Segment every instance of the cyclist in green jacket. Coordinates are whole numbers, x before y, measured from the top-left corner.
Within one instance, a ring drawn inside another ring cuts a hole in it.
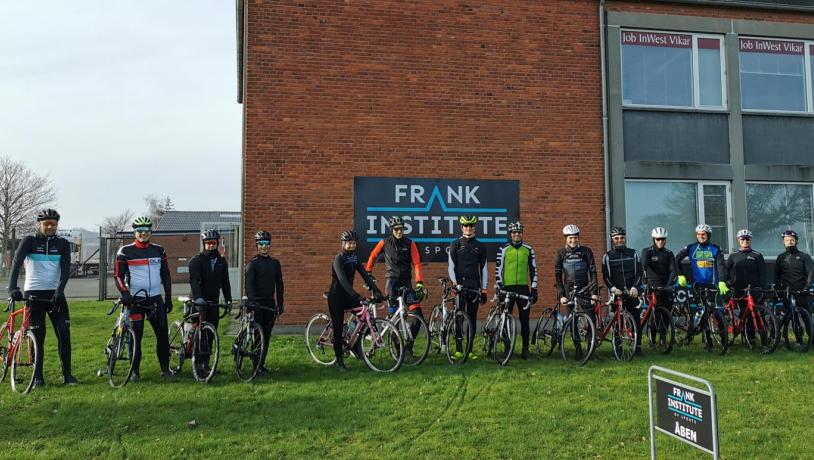
[[[503,290],[516,293],[525,296],[530,296],[530,303],[534,304],[537,300],[537,272],[535,251],[531,246],[523,242],[523,236],[524,226],[519,221],[509,224],[510,241],[498,252],[496,264],[496,292]],[[510,314],[515,304],[518,304],[519,316],[521,325],[522,347],[522,359],[528,359],[529,327],[530,307],[524,310],[525,302],[514,299],[509,306]],[[500,295],[497,300],[504,301]]]

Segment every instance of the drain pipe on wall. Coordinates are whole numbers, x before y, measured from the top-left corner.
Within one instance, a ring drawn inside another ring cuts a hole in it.
[[[607,95],[606,61],[605,24],[605,0],[600,0],[599,5],[599,24],[600,42],[601,76],[602,116],[603,144],[603,157],[605,170],[604,177],[605,224],[606,249],[610,249],[610,244],[607,240],[607,235],[609,235],[611,222],[610,172],[608,140],[608,118]]]

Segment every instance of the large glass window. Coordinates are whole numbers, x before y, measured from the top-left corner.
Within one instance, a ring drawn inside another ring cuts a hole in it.
[[[630,247],[639,250],[652,244],[650,234],[652,227],[661,226],[667,228],[669,234],[667,247],[675,252],[695,240],[694,229],[698,222],[705,222],[713,228],[712,242],[718,244],[727,252],[730,246],[728,221],[731,214],[729,206],[729,187],[727,183],[650,181],[629,180],[625,182],[626,212],[626,224],[628,228],[628,240]]]
[[[669,106],[682,107],[715,107],[719,108],[724,106],[722,46],[722,38],[714,36],[701,36],[693,34],[624,30],[621,37],[623,93],[623,104],[628,105]]]
[[[789,184],[747,183],[746,187],[747,201],[747,225],[754,235],[753,246],[767,256],[775,256],[784,251],[784,247],[780,234],[787,229],[792,229],[796,231],[800,238],[798,242],[800,249],[808,253],[812,253],[812,240],[814,233],[812,218],[812,185]]]
[[[775,40],[756,38],[740,38],[739,43],[739,50],[742,108],[748,110],[807,111],[805,57],[805,43],[801,41]]]

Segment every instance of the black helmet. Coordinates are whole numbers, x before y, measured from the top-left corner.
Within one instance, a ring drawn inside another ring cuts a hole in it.
[[[53,220],[60,221],[60,215],[56,210],[48,208],[50,209],[45,209],[40,211],[37,215],[37,222],[41,222],[45,220]]]
[[[350,229],[352,230],[344,230],[340,236],[340,241],[357,241],[357,234],[354,230]]]
[[[201,240],[204,241],[211,240],[215,240],[219,241],[220,239],[220,235],[218,231],[216,230],[206,230],[205,232],[201,233]]]
[[[404,226],[404,222],[401,216],[394,216],[389,219],[389,227],[392,229],[401,227],[402,229]]]
[[[262,241],[267,241],[271,242],[271,236],[267,231],[261,230],[255,234],[255,242]]]
[[[624,228],[620,226],[615,226],[611,228],[610,235],[611,237],[618,236],[625,236],[626,232]]]
[[[798,235],[796,231],[789,229],[787,230],[785,230],[781,235],[781,237],[792,237],[796,239],[794,240],[798,240]]]

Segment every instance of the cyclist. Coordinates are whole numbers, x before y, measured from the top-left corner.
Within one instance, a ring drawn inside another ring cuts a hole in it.
[[[726,284],[727,273],[724,261],[723,252],[719,246],[710,242],[712,230],[708,224],[700,224],[695,227],[696,241],[682,248],[676,255],[677,272],[680,274],[677,278],[679,286],[687,287],[688,279],[684,272],[681,263],[687,257],[690,263],[689,277],[694,286],[716,289],[722,295],[727,295],[729,290]],[[716,304],[714,291],[704,291],[703,295],[707,304],[714,308]],[[712,311],[705,309],[700,319],[701,328],[707,329],[702,325],[706,324],[708,316]],[[707,347],[710,348],[711,338],[707,336]],[[691,323],[690,327],[695,327]]]
[[[416,244],[410,239],[404,236],[404,222],[402,218],[394,215],[389,221],[391,235],[383,239],[375,246],[368,259],[365,270],[375,282],[372,272],[377,258],[383,251],[386,270],[386,290],[388,297],[390,315],[397,311],[397,299],[399,295],[399,289],[412,286],[412,271],[415,270],[416,283],[414,290],[414,296],[408,298],[407,303],[416,305],[410,306],[411,312],[423,318],[423,313],[418,303],[422,300],[424,289],[420,256]],[[413,336],[417,333],[420,325],[417,323],[410,326]]]
[[[284,314],[284,287],[281,263],[269,254],[271,241],[271,236],[267,231],[261,230],[255,234],[257,253],[249,262],[246,267],[246,294],[249,302],[264,307],[255,311],[254,319],[262,328],[265,336],[260,361],[259,373],[266,373],[265,361],[274,324],[277,316]]]
[[[191,259],[188,265],[192,297],[197,307],[202,308],[201,320],[210,323],[217,329],[219,322],[220,313],[218,308],[213,306],[206,307],[207,302],[218,303],[222,291],[225,303],[231,305],[232,299],[227,260],[221,256],[218,249],[221,237],[217,230],[208,230],[200,234],[203,246],[203,251]],[[202,369],[208,374],[208,358]],[[209,346],[211,344],[213,337],[209,337]]]
[[[627,294],[623,298],[623,307],[633,316],[637,334],[635,354],[641,355],[641,335],[639,307],[639,290],[641,286],[642,270],[638,252],[626,246],[626,231],[623,227],[615,226],[610,232],[613,248],[605,253],[602,260],[603,279],[611,294],[616,295]]]
[[[345,230],[340,236],[341,250],[335,257],[332,264],[332,281],[327,296],[333,331],[333,345],[338,369],[341,373],[347,370],[344,363],[343,352],[343,328],[344,310],[359,306],[364,298],[354,290],[353,285],[355,273],[358,272],[367,286],[371,287],[376,298],[383,298],[382,293],[359,261],[355,252],[357,244],[357,233],[353,230]]]
[[[787,288],[791,291],[800,291],[808,289],[814,280],[814,264],[811,257],[797,248],[798,236],[795,231],[790,229],[781,233],[786,251],[777,256],[775,267],[775,286],[779,289],[783,289]],[[810,296],[806,294],[798,294],[796,299],[798,305],[802,306],[810,311]],[[787,309],[790,308],[790,299],[783,299]]]
[[[488,279],[486,247],[476,238],[475,226],[478,221],[477,216],[460,216],[459,221],[462,231],[462,237],[452,242],[448,249],[448,274],[453,285],[480,291],[480,295],[460,293],[462,296],[460,300],[465,307],[470,319],[470,341],[474,338],[476,326],[476,317],[479,304],[487,302],[487,293]],[[463,353],[458,351],[453,355],[457,359],[463,358]],[[471,352],[469,357],[473,359],[478,358]]]
[[[532,304],[536,303],[538,295],[537,288],[537,278],[536,257],[534,249],[523,241],[524,226],[518,221],[508,225],[510,242],[503,246],[497,255],[495,271],[496,281],[496,290],[503,290],[530,297],[529,302]],[[515,304],[518,304],[522,341],[522,359],[528,359],[529,327],[530,308],[524,310],[525,303],[515,299],[509,304],[509,312],[511,313]]]
[[[737,232],[736,236],[739,246],[739,250],[729,256],[725,264],[733,293],[737,297],[743,297],[747,287],[760,288],[764,285],[765,262],[762,254],[752,249],[751,242],[753,235],[748,229],[742,229]],[[746,321],[746,328],[747,337],[754,338],[754,328],[751,321]],[[739,299],[738,303],[741,310],[741,321],[746,313],[746,299]],[[754,291],[755,302],[759,302],[759,291]]]
[[[669,287],[673,286],[676,276],[676,270],[675,257],[672,251],[666,248],[668,232],[664,227],[656,227],[651,230],[651,237],[653,241],[653,245],[642,250],[641,258],[643,273],[648,286],[657,287]],[[657,306],[661,306],[670,309],[672,305],[672,299],[669,292],[657,291],[656,296]]]
[[[152,230],[152,220],[148,217],[139,216],[132,223],[135,235],[135,241],[118,249],[116,260],[114,278],[122,303],[129,307],[129,319],[138,344],[133,357],[133,374],[131,381],[140,381],[141,341],[143,336],[145,316],[149,322],[156,336],[157,345],[156,352],[160,367],[162,378],[167,379],[173,378],[169,368],[169,344],[167,315],[173,310],[171,277],[164,248],[151,242]],[[156,308],[145,308],[137,304],[155,304]],[[161,291],[162,284],[164,289],[164,299],[162,302]]]
[[[45,316],[47,312],[57,337],[59,354],[62,366],[63,384],[78,384],[77,380],[72,376],[71,365],[70,316],[64,292],[69,277],[71,257],[70,242],[56,235],[60,216],[56,210],[44,209],[37,214],[37,233],[23,238],[15,254],[10,275],[8,291],[12,301],[34,298],[38,301],[27,301],[30,313],[30,326],[40,350],[45,351],[44,345],[46,333]],[[34,380],[33,384],[34,388],[44,386],[43,369],[43,352],[41,352],[35,364]],[[25,270],[24,296],[17,284],[20,270],[24,264]]]
[[[566,240],[566,245],[556,253],[554,266],[555,280],[558,295],[562,307],[568,303],[566,287],[575,286],[579,289],[591,286],[591,301],[595,302],[599,300],[597,271],[593,254],[590,248],[579,244],[580,230],[577,225],[569,224],[563,228],[562,233]],[[592,320],[596,322],[594,311],[590,303],[584,299],[578,298],[577,300]]]

